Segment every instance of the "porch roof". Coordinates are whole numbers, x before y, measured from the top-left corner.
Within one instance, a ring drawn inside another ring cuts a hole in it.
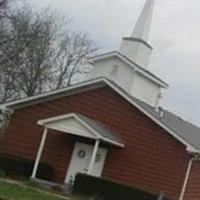
[[[44,119],[38,120],[38,124],[47,128],[63,132],[64,133],[75,135],[92,139],[100,139],[100,140],[113,145],[121,147],[124,147],[124,145],[120,139],[120,138],[115,135],[111,130],[106,127],[106,125],[101,122],[97,121],[78,113],[68,113],[70,114],[61,115]]]

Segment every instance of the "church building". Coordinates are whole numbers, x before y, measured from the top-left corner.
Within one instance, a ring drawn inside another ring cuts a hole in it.
[[[168,84],[148,70],[148,64],[153,49],[149,42],[149,34],[154,6],[154,0],[147,0],[135,26],[130,36],[122,38],[119,50],[105,53],[91,57],[87,60],[93,67],[91,79],[65,88],[39,95],[3,104],[0,108],[10,112],[10,118],[1,149],[1,153],[11,156],[17,156],[28,159],[34,162],[31,178],[39,181],[38,168],[40,161],[52,166],[54,172],[51,182],[68,184],[74,180],[76,174],[80,172],[118,182],[123,184],[148,190],[158,193],[162,192],[168,197],[174,200],[195,200],[200,199],[200,128],[184,120],[158,105],[163,91],[168,88]]]

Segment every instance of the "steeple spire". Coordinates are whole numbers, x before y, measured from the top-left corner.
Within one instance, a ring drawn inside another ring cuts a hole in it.
[[[146,0],[145,6],[144,6],[142,11],[135,26],[131,36],[132,38],[136,38],[141,39],[146,42],[148,42],[149,37],[150,27],[152,19],[153,12],[155,1],[153,0]]]
[[[155,0],[146,0],[146,2],[140,15],[132,33],[130,37],[128,37],[122,38],[122,40],[120,48],[120,52],[127,57],[142,67],[147,67],[152,50],[153,49],[148,43],[150,28],[151,23],[153,14],[153,10],[155,2]]]

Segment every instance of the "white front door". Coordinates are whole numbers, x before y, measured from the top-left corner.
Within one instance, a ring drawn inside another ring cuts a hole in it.
[[[65,180],[65,183],[69,183],[72,181],[74,181],[75,175],[80,172],[81,173],[87,173],[91,158],[94,146],[82,143],[76,142],[74,148],[69,166]],[[95,161],[91,175],[95,176],[100,177],[102,172],[105,160],[106,159],[107,149],[103,148],[99,148],[97,152],[96,158]]]

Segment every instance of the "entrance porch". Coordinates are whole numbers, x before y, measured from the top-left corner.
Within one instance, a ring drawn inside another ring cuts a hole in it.
[[[102,173],[104,165],[108,151],[108,147],[111,146],[122,148],[125,146],[118,137],[102,123],[77,113],[69,113],[71,114],[62,115],[45,119],[38,120],[38,124],[44,128],[39,147],[37,153],[31,177],[33,179],[37,178],[37,172],[39,163],[44,152],[46,142],[48,135],[52,133],[52,131],[58,131],[63,134],[66,134],[74,138],[73,144],[69,143],[66,147],[71,146],[71,151],[70,155],[69,162],[66,166],[65,177],[63,183],[68,184],[73,182],[76,174],[80,172],[81,173],[85,173],[91,175],[100,177]],[[57,163],[53,163],[53,167],[59,164]],[[58,149],[59,147],[53,147]],[[58,156],[62,156],[62,152],[61,154]],[[53,144],[55,145],[56,140]],[[62,159],[65,160],[65,158]]]

